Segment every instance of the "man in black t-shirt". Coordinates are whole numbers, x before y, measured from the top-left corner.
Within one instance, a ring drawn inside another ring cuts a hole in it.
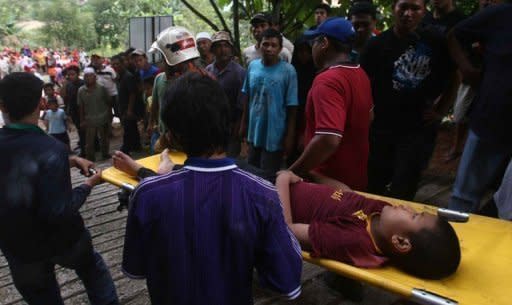
[[[120,150],[128,154],[133,151],[140,150],[141,148],[139,131],[137,125],[138,120],[142,117],[144,109],[144,105],[141,93],[139,89],[140,83],[135,76],[126,69],[120,56],[113,56],[111,62],[113,67],[119,75],[119,87],[118,91],[119,103],[119,109],[121,121],[124,130],[123,135],[123,143]]]
[[[395,0],[393,4],[394,26],[371,40],[361,57],[361,64],[371,79],[375,110],[375,118],[370,133],[370,151],[368,175],[369,180],[368,191],[379,194],[384,194],[403,199],[412,199],[415,194],[421,171],[426,166],[434,148],[438,124],[448,101],[441,97],[448,86],[449,77],[453,72],[446,47],[444,36],[438,32],[419,27],[425,13],[425,0]]]

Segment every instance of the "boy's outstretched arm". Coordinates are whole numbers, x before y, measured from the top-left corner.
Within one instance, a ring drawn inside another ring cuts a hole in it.
[[[285,221],[288,226],[292,232],[299,241],[304,249],[309,250],[311,246],[308,232],[309,228],[309,224],[293,223],[291,208],[290,195],[290,184],[296,183],[303,180],[291,171],[286,170],[278,172],[276,180],[276,186],[278,193],[280,199],[283,206],[283,212]]]

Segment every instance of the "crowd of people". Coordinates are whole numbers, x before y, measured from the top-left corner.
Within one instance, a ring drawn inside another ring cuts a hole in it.
[[[254,43],[237,56],[230,32],[193,32],[176,25],[162,31],[148,51],[131,48],[108,59],[93,53],[89,62],[81,63],[81,52],[63,52],[60,63],[63,79],[53,78],[44,85],[32,69],[50,69],[49,59],[55,52],[22,48],[19,61],[36,61],[44,55],[46,64],[9,72],[0,83],[1,110],[7,125],[0,131],[1,171],[7,174],[0,178],[0,207],[0,247],[8,262],[17,288],[29,304],[62,304],[53,269],[56,263],[76,270],[93,304],[118,304],[115,288],[101,256],[95,252],[78,211],[95,184],[99,183],[101,172],[90,171],[99,149],[103,159],[112,158],[115,167],[142,180],[130,198],[122,267],[128,277],[146,279],[152,304],[251,304],[252,269],[256,267],[262,284],[294,300],[300,293],[301,247],[316,256],[339,260],[359,267],[372,268],[391,263],[417,277],[436,279],[454,274],[461,260],[459,241],[451,225],[441,217],[365,197],[353,191],[363,191],[412,201],[422,173],[432,156],[441,120],[453,107],[458,127],[448,161],[462,154],[449,208],[466,212],[480,212],[482,198],[491,186],[503,181],[490,206],[499,217],[512,220],[511,176],[512,144],[506,133],[512,129],[512,87],[507,77],[512,71],[512,27],[507,19],[512,15],[512,4],[481,0],[479,12],[467,17],[449,0],[434,1],[429,12],[426,0],[393,0],[393,24],[384,31],[377,30],[377,8],[369,1],[353,1],[347,17],[331,16],[330,6],[319,3],[314,14],[316,23],[292,43],[282,35],[279,22],[266,12],[257,13],[250,21]],[[129,156],[147,143],[151,153],[162,153],[162,163],[158,173],[140,166]],[[122,147],[111,155],[109,142],[113,116],[120,118],[123,129]],[[69,156],[68,122],[75,124],[79,137],[78,155]],[[88,178],[83,185],[71,189],[69,166],[79,167]],[[167,155],[169,149],[184,151],[188,157],[183,168],[173,165]],[[50,140],[36,124],[42,117],[47,123]],[[150,63],[150,53],[159,54],[164,60],[157,65]],[[463,146],[465,129],[469,135]]]

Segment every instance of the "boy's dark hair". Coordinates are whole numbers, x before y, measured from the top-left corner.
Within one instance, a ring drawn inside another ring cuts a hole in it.
[[[32,74],[24,72],[15,72],[4,77],[0,82],[0,99],[3,106],[7,110],[10,120],[19,120],[33,112],[38,106],[40,101],[43,84],[41,80]]]
[[[283,38],[282,34],[278,31],[272,28],[268,28],[267,30],[263,31],[263,33],[261,35],[261,39],[260,43],[265,38],[277,38],[281,47],[283,46]]]
[[[395,263],[398,267],[408,273],[422,278],[433,279],[439,279],[447,276],[455,272],[460,262],[461,256],[459,241],[454,229],[445,219],[438,218],[435,226],[432,230],[424,229],[410,235],[409,237],[412,247],[411,251],[402,256],[399,256]]]
[[[316,5],[314,10],[316,11],[318,9],[322,9],[326,11],[327,15],[329,15],[331,11],[331,7],[328,4],[322,3],[318,5]]]
[[[54,88],[54,84],[52,83],[44,83],[43,88],[43,89],[48,88],[52,88],[52,89]]]
[[[72,65],[68,67],[65,70],[66,72],[72,70],[76,72],[78,74],[80,73],[80,69],[79,67],[75,65]]]
[[[353,16],[354,15],[359,15],[361,14],[366,15],[370,15],[375,21],[376,17],[376,9],[374,5],[370,2],[362,1],[358,1],[360,2],[354,2],[349,11],[349,18]]]
[[[57,104],[58,106],[58,102],[56,98],[54,97],[50,97],[49,99],[48,97],[47,103],[50,104]]]
[[[187,72],[172,82],[165,94],[161,114],[161,118],[163,122],[168,128],[171,133],[172,138],[177,142],[188,156],[194,157],[203,156],[210,156],[215,153],[223,152],[228,142],[229,136],[229,103],[224,91],[216,81],[206,75],[195,72]]]

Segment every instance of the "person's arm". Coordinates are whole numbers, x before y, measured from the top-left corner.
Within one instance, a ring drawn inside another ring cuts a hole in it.
[[[240,127],[239,134],[239,138],[243,139],[247,136],[248,114],[249,109],[250,89],[250,82],[249,78],[250,66],[246,72],[245,79],[242,88],[241,92],[242,94],[241,98],[242,112]]]
[[[45,127],[48,132],[49,125],[49,121],[47,117],[47,111],[45,110],[42,115],[40,119],[43,120],[44,124]]]
[[[300,295],[301,289],[301,281],[302,261],[300,245],[297,240],[288,229],[283,217],[283,212],[276,192],[275,198],[270,198],[265,203],[267,214],[262,216],[262,232],[258,244],[257,254],[255,258],[255,267],[258,272],[259,280],[262,285],[280,293],[284,298],[291,299],[295,299]]]
[[[463,49],[461,44],[457,38],[453,29],[448,32],[447,37],[447,41],[449,50],[452,57],[459,69],[462,76],[466,83],[470,84],[471,86],[476,87],[480,81],[481,75],[481,71],[472,65],[467,54]]]
[[[336,152],[341,142],[346,120],[346,105],[342,90],[334,80],[328,79],[320,79],[310,90],[310,94],[314,104],[315,135],[307,145],[299,159],[289,169],[300,175],[307,175],[308,172],[316,168]]]
[[[94,186],[101,182],[101,171],[100,171],[86,179],[84,183],[72,189],[70,173],[70,164],[76,165],[77,159],[69,158],[65,150],[63,150],[59,153],[55,153],[47,159],[40,172],[36,189],[37,194],[39,194],[40,202],[38,206],[37,213],[38,217],[48,223],[53,224],[65,223],[75,215],[83,204]]]
[[[82,98],[82,95],[80,90],[78,93],[77,99],[77,103],[79,107],[80,125],[78,128],[83,130],[86,126],[85,115],[85,102]]]
[[[159,78],[159,76],[157,76],[154,81],[152,92],[152,101],[150,109],[150,113],[149,117],[148,126],[147,130],[150,135],[157,124],[158,124],[159,104],[160,103],[159,98],[157,87],[157,82]]]
[[[131,158],[131,157],[120,151],[115,151],[112,157],[113,166],[117,169],[128,174],[128,175],[142,179],[158,175],[155,171],[144,167]]]
[[[449,31],[447,35],[448,47],[453,59],[457,65],[463,77],[464,82],[474,87],[479,84],[481,76],[481,71],[473,66],[462,46],[462,42],[469,44],[476,42],[485,43],[488,38],[495,34],[497,26],[495,21],[496,20],[496,15],[501,14],[503,9],[501,5],[494,5],[478,12],[474,15],[462,21]]]
[[[296,223],[293,222],[291,207],[290,194],[290,185],[298,182],[303,180],[301,178],[289,170],[279,171],[276,180],[276,188],[283,207],[283,213],[285,222],[303,247],[309,250],[310,246],[310,242],[308,233],[309,225],[310,224]]]
[[[337,149],[342,140],[340,136],[327,134],[316,134],[307,146],[305,147],[304,151],[298,159],[288,169],[300,175],[306,175],[312,170],[318,166],[330,157]]]
[[[298,86],[297,75],[294,67],[288,64],[287,76],[287,85],[285,98],[287,114],[286,119],[286,124],[287,124],[285,136],[283,140],[283,147],[285,156],[289,156],[292,152],[295,145],[295,136],[297,112],[298,102]]]
[[[286,133],[284,139],[284,146],[283,144],[284,151],[286,156],[288,156],[292,153],[295,143],[295,135],[297,110],[297,106],[288,106],[287,109],[287,126]]]
[[[430,109],[427,109],[424,115],[424,118],[427,124],[439,121],[447,114],[449,110],[453,105],[456,98],[458,88],[460,85],[460,79],[456,69],[452,69],[449,78],[448,84],[438,99]]]

